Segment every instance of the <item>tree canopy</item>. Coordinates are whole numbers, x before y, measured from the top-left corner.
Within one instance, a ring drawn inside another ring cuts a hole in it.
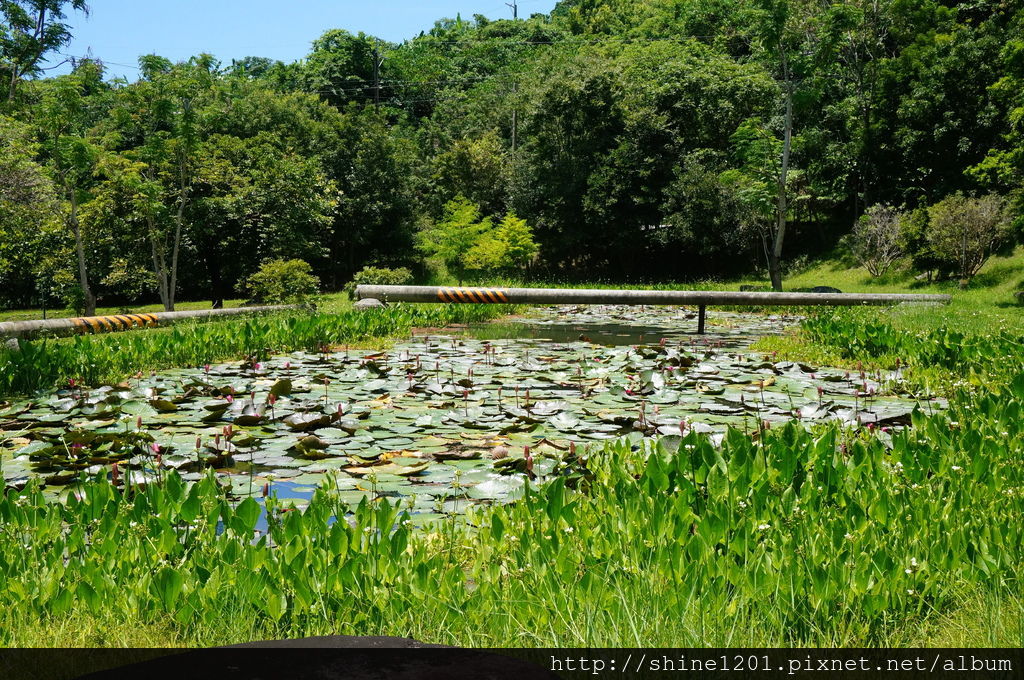
[[[0,10],[0,306],[29,305],[48,295],[89,310],[99,300],[115,304],[139,297],[172,307],[181,298],[224,300],[253,276],[264,261],[304,259],[326,290],[338,290],[364,267],[406,267],[419,276],[441,261],[459,278],[529,271],[544,277],[633,280],[684,279],[762,271],[780,286],[786,261],[832,248],[875,205],[902,214],[899,250],[926,267],[961,213],[942,208],[927,210],[952,196],[1004,196],[1015,228],[1001,231],[1003,243],[1024,232],[1024,10],[1017,2],[849,0],[824,5],[810,0],[562,0],[552,12],[518,20],[442,19],[413,38],[395,44],[352,30],[325,26],[306,58],[289,64],[254,55],[225,65],[207,53],[179,63],[144,54],[136,81],[105,79],[100,58],[76,62],[72,74],[50,77],[41,70],[44,56],[60,51],[69,39],[68,15],[90,9],[83,0],[4,0]]]

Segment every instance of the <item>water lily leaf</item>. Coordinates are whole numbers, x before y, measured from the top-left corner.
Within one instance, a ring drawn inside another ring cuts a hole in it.
[[[269,394],[270,394],[276,397],[287,396],[292,394],[293,386],[292,380],[288,378],[283,378],[276,381],[269,390]]]
[[[378,379],[376,380],[371,380],[363,385],[363,390],[370,392],[386,392],[388,387],[388,382],[385,380]]]
[[[473,449],[464,448],[460,449],[450,449],[433,453],[432,456],[435,460],[441,461],[450,460],[468,460],[481,458],[484,452],[482,449]]]
[[[294,431],[311,431],[331,424],[332,420],[330,416],[320,413],[293,413],[284,419],[283,422]]]
[[[178,406],[172,402],[165,399],[156,398],[149,401],[150,406],[151,406],[159,412],[174,412],[178,410]]]

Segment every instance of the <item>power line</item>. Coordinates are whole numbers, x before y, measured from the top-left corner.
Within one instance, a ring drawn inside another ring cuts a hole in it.
[[[708,39],[722,37],[721,35],[703,35],[693,34],[674,37],[647,38],[643,37],[614,37],[587,39],[556,38],[544,40],[519,40],[500,38],[433,39],[429,34],[406,41],[397,47],[399,48],[421,44],[426,46],[440,44],[478,44],[482,43],[530,45],[544,45],[603,44],[618,43],[622,44],[639,43],[668,42],[680,43],[695,39]]]
[[[70,59],[79,60],[89,60],[98,62],[105,65],[107,64],[129,68],[139,71],[142,69],[136,65],[131,65],[107,60],[90,55],[73,55],[61,52],[55,52],[59,55]]]

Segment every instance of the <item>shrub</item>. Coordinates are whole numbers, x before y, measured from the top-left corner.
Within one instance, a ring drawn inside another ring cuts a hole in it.
[[[877,204],[870,207],[855,225],[851,234],[850,243],[853,254],[874,278],[884,275],[902,253],[900,245],[901,226],[907,215],[892,206],[885,204]]]
[[[345,286],[345,290],[350,296],[354,294],[357,285],[405,285],[411,283],[413,279],[412,272],[406,268],[392,268],[368,266],[364,266],[361,270],[355,273],[351,281]]]
[[[973,198],[957,193],[946,198],[928,209],[929,223],[927,238],[935,254],[950,265],[961,280],[968,280],[974,276],[997,249],[1009,240],[1011,233],[1009,214],[1006,199],[993,193],[979,198]]]
[[[524,219],[518,218],[514,212],[509,212],[494,229],[482,235],[475,245],[466,253],[465,260],[468,268],[480,270],[505,270],[526,267],[536,256],[540,248],[533,238],[533,230]]]
[[[926,274],[930,283],[934,275],[945,276],[950,274],[950,265],[938,256],[928,239],[929,220],[927,208],[921,207],[906,214],[901,224],[900,246],[903,251],[909,255],[913,269]]]
[[[510,212],[495,226],[490,216],[481,219],[480,208],[461,196],[445,205],[445,219],[440,222],[428,224],[420,233],[420,250],[441,263],[462,282],[468,272],[497,271],[525,267],[536,257],[539,248],[533,237],[532,229],[525,220],[517,217],[514,212]]]
[[[418,247],[426,256],[435,258],[458,278],[460,285],[465,278],[468,269],[473,268],[466,257],[482,237],[492,231],[492,219],[488,217],[481,218],[480,207],[464,197],[460,196],[444,205],[444,218],[440,221],[427,224],[420,232]]]
[[[304,302],[319,292],[320,281],[312,272],[310,265],[301,259],[285,260],[281,259],[265,260],[259,270],[238,286],[240,292],[248,296],[250,302],[256,302],[268,304],[295,303]]]

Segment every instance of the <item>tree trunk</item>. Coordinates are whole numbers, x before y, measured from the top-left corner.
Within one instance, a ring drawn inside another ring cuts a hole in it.
[[[787,199],[786,190],[792,135],[792,110],[793,90],[787,62],[784,50],[780,50],[782,55],[783,74],[786,82],[785,91],[785,105],[784,136],[781,166],[779,177],[777,207],[777,223],[775,231],[774,240],[769,260],[769,273],[773,290],[782,292],[782,282],[781,261],[787,222]]]
[[[16,65],[12,63],[11,68],[11,76],[9,86],[7,104],[13,104],[15,95],[15,90],[18,79],[18,70]]]
[[[178,264],[183,217],[183,203],[179,208],[175,222],[175,233],[173,242],[168,290],[168,298],[165,307],[165,311],[174,311],[175,307],[176,287],[177,282]]]
[[[205,252],[207,253],[204,259],[210,280],[211,295],[212,301],[212,308],[217,309],[223,308],[224,304],[224,297],[222,278],[220,268],[219,258],[212,254],[216,252],[214,246],[207,246]]]
[[[82,290],[84,301],[84,316],[94,316],[96,312],[96,299],[89,284],[84,248],[80,225],[77,214],[78,210],[77,199],[73,190],[67,190],[67,185],[64,186],[70,198],[71,210],[68,219],[74,235],[79,274],[79,284]]]
[[[151,214],[147,214],[147,223],[151,247],[151,251],[154,267],[154,272],[157,278],[158,292],[165,311],[173,311],[173,305],[169,296],[168,275],[165,258],[163,252],[159,239],[154,219]]]
[[[175,220],[175,231],[172,250],[170,280],[169,301],[168,311],[174,311],[178,268],[178,261],[183,224],[183,216],[188,197],[189,187],[187,181],[187,171],[185,159],[181,158],[179,162],[179,173],[180,191]]]

